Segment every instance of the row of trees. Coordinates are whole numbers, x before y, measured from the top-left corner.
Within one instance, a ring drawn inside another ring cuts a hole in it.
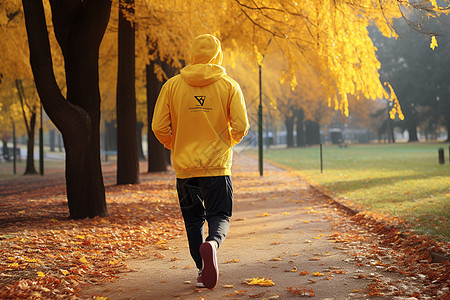
[[[402,15],[399,6],[411,6],[408,2],[387,0],[339,1],[253,1],[238,0],[214,1],[206,4],[202,1],[190,1],[110,0],[48,0],[22,0],[22,5],[16,0],[6,0],[1,3],[0,29],[6,31],[18,30],[18,44],[28,40],[31,68],[39,97],[49,117],[62,134],[66,152],[66,179],[70,216],[74,218],[102,216],[107,214],[100,160],[100,110],[109,118],[116,117],[118,125],[118,183],[137,183],[139,179],[136,128],[137,120],[144,115],[151,121],[155,99],[162,81],[170,76],[188,60],[189,44],[193,37],[204,32],[213,33],[221,39],[231,66],[238,64],[245,65],[240,82],[246,84],[246,75],[266,58],[267,65],[274,64],[274,85],[270,98],[285,117],[287,125],[292,115],[314,116],[309,107],[332,107],[349,116],[349,94],[357,98],[374,99],[388,96],[379,79],[378,69],[380,65],[375,55],[375,48],[366,28],[372,23],[387,37],[393,34],[391,26],[393,19]],[[1,63],[1,76],[11,81],[29,78],[30,69],[25,66],[23,74],[16,73],[15,60],[24,61],[27,51],[23,44],[16,53],[12,49]],[[165,166],[165,150],[149,136],[149,170],[163,170]],[[415,9],[426,8],[429,13],[438,13],[443,10],[432,2],[410,8]],[[255,85],[249,82],[247,93],[255,89]],[[147,103],[147,114],[141,107]],[[314,112],[318,114],[324,109],[318,109]]]
[[[382,80],[390,82],[396,93],[406,118],[393,124],[409,132],[409,142],[418,141],[417,127],[421,126],[427,137],[436,133],[437,128],[444,126],[450,133],[450,91],[449,70],[446,66],[450,66],[450,38],[448,31],[450,16],[443,14],[435,22],[424,25],[425,21],[417,16],[410,16],[411,26],[403,22],[394,23],[400,37],[395,40],[386,39],[374,30],[371,35],[378,49],[377,55],[382,65],[380,72]],[[430,49],[429,35],[422,35],[423,31],[438,35],[438,47]],[[416,24],[421,24],[421,32],[417,32]],[[447,141],[450,141],[449,133]]]

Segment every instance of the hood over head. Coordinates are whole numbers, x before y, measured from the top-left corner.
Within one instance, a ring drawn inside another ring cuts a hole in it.
[[[192,51],[190,59],[191,64],[181,70],[181,75],[188,84],[192,86],[205,86],[215,82],[226,74],[225,69],[221,66],[223,58],[223,55],[220,41],[212,35],[208,34],[204,34],[194,38],[192,45]]]

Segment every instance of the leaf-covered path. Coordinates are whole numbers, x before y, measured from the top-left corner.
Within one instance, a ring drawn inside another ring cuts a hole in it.
[[[280,299],[313,296],[317,299],[353,299],[357,298],[386,299],[413,297],[420,299],[444,299],[448,298],[449,262],[432,263],[430,252],[448,252],[448,245],[439,244],[422,237],[397,231],[395,224],[380,223],[366,214],[352,214],[318,192],[295,174],[266,164],[264,177],[259,176],[256,160],[237,152],[234,159],[233,182],[235,193],[235,205],[229,235],[219,251],[220,276],[218,285],[214,290],[198,289],[195,285],[197,271],[190,256],[177,202],[174,172],[152,174],[142,173],[140,185],[118,186],[114,184],[115,167],[113,163],[105,164],[104,169],[109,217],[76,221],[67,219],[67,207],[65,203],[63,174],[61,170],[47,173],[45,177],[33,177],[3,181],[0,190],[0,298],[77,298],[89,299],[96,295],[116,299]]]
[[[357,298],[390,299],[394,296],[425,296],[423,282],[426,276],[408,276],[401,266],[397,266],[394,251],[387,247],[380,248],[377,234],[372,233],[350,221],[351,215],[308,185],[305,181],[294,174],[267,164],[263,178],[259,176],[256,159],[241,155],[234,155],[233,182],[235,193],[235,206],[228,237],[219,251],[220,274],[219,283],[214,290],[199,289],[195,287],[197,271],[188,251],[186,238],[183,234],[172,240],[163,248],[155,251],[151,258],[126,261],[133,271],[119,278],[116,282],[93,287],[83,291],[82,295],[88,297],[99,295],[115,299],[235,299],[249,298],[262,299],[286,299],[313,295],[318,299],[353,299]],[[248,285],[253,278],[255,282],[262,285]],[[445,289],[438,294],[444,296]],[[371,240],[374,244],[368,245]]]

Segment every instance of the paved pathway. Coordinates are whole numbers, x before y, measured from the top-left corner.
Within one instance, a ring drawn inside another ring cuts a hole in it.
[[[370,277],[382,278],[386,281],[396,280],[400,273],[383,272],[377,266],[367,267],[358,266],[349,251],[350,245],[335,242],[332,237],[335,230],[332,223],[345,218],[345,214],[296,175],[267,164],[263,178],[259,176],[256,160],[239,154],[235,155],[232,178],[235,190],[235,205],[228,238],[219,250],[220,276],[218,284],[214,290],[200,289],[195,287],[197,271],[189,254],[186,239],[184,235],[169,242],[170,249],[166,250],[155,249],[155,258],[131,260],[126,263],[135,271],[123,275],[114,282],[92,286],[82,291],[82,297],[88,298],[94,295],[99,295],[113,299],[250,299],[286,299],[299,298],[287,291],[287,287],[296,287],[314,291],[315,295],[314,299],[342,299],[369,298],[362,291],[371,283]],[[270,278],[276,285],[268,287],[246,285],[244,280],[258,277]],[[394,299],[391,297],[370,297],[370,299]]]

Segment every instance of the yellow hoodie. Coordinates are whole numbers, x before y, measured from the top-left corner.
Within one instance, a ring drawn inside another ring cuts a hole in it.
[[[210,34],[195,37],[192,47],[191,64],[182,69],[179,75],[174,76],[163,85],[155,107],[152,123],[152,129],[159,141],[167,148],[172,150],[172,160],[177,178],[231,175],[232,149],[246,134],[249,127],[244,98],[239,85],[226,74],[226,70],[221,65],[223,56],[219,40]]]

